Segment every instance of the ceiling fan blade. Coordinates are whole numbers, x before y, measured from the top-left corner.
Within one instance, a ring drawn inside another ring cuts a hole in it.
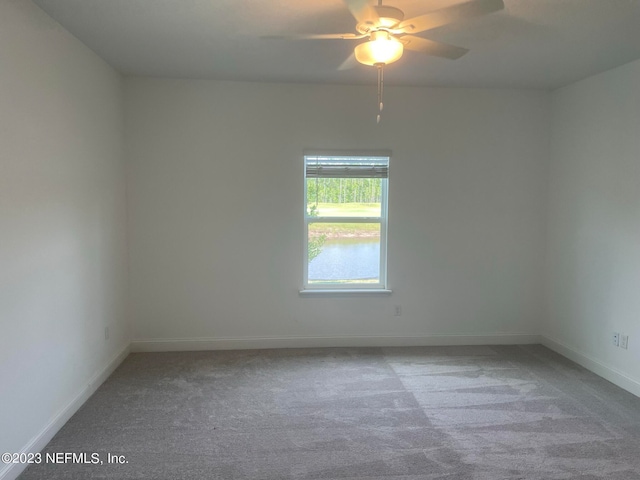
[[[368,0],[343,0],[345,4],[358,23],[368,23],[372,25],[377,24],[379,18],[377,13],[373,7],[369,4]]]
[[[359,39],[363,38],[368,35],[363,34],[345,33],[340,34],[304,34],[282,35],[277,35],[261,36],[262,39],[275,40],[318,39]]]
[[[338,67],[338,70],[346,70],[354,68],[360,63],[356,60],[355,53],[352,52],[350,56]]]
[[[488,14],[504,9],[504,4],[503,0],[475,0],[469,2],[447,7],[419,16],[406,20],[400,23],[397,29],[410,34],[417,33],[436,28],[459,20],[476,17]]]
[[[399,38],[400,41],[404,44],[404,48],[434,56],[450,59],[455,59],[459,58],[468,52],[468,49],[447,44],[411,35],[406,35]]]

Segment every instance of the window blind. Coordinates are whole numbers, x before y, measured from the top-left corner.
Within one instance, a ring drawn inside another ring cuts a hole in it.
[[[306,164],[306,178],[388,178],[388,173],[389,157],[359,157],[333,156],[305,156]]]

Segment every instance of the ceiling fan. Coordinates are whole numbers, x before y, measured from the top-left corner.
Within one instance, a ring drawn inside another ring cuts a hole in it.
[[[467,53],[468,49],[435,41],[414,35],[464,19],[477,17],[495,12],[504,8],[503,0],[474,0],[437,10],[405,20],[403,11],[395,7],[382,4],[382,0],[378,0],[377,5],[369,5],[368,0],[343,0],[349,10],[357,21],[355,29],[358,33],[326,34],[306,34],[287,36],[270,37],[270,38],[313,39],[325,40],[330,39],[355,40],[368,38],[368,41],[357,44],[352,54],[342,65],[340,69],[348,68],[354,64],[354,59],[361,64],[378,67],[378,100],[380,112],[382,111],[383,67],[400,59],[405,49],[448,59],[457,59]],[[376,119],[380,122],[380,113]]]

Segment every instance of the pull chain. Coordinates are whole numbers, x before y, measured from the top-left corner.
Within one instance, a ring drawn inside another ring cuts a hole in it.
[[[379,112],[377,116],[377,123],[380,123],[381,119],[381,115],[383,108],[383,96],[384,80],[384,76],[383,71],[384,63],[380,63],[376,65],[378,72],[378,98]]]

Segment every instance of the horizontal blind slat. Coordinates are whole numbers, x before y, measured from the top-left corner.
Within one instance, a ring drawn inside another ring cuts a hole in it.
[[[355,165],[351,166],[330,166],[322,165],[318,166],[310,164],[307,164],[306,173],[306,178],[388,178],[388,166],[377,166],[365,165],[359,166]]]

